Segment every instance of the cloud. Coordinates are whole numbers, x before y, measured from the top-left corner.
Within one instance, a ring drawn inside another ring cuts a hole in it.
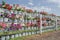
[[[37,7],[38,6],[32,8],[33,10],[42,11],[50,12],[52,9],[48,7],[43,6]]]
[[[48,0],[46,1],[56,3],[60,4],[60,0]]]
[[[29,0],[29,2],[33,2],[33,0]]]
[[[29,0],[28,4],[32,6],[34,5],[33,2],[33,0]]]
[[[51,11],[51,8],[47,7],[41,6],[41,8],[39,9],[47,11]]]
[[[60,0],[47,0],[47,2],[53,3],[57,4],[57,7],[60,8]]]
[[[26,9],[32,9],[30,7],[24,6]]]
[[[35,5],[31,2],[27,3],[32,6]]]
[[[60,5],[56,6],[59,8],[60,8]]]
[[[31,8],[26,6],[25,5],[26,9],[28,9],[37,10],[38,12],[42,11],[51,12],[53,10],[49,7],[43,6],[35,6]]]

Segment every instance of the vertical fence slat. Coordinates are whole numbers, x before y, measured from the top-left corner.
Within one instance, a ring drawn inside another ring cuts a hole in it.
[[[42,34],[42,20],[41,20],[40,25],[40,34]],[[40,15],[40,20],[41,18],[42,19],[42,15]]]

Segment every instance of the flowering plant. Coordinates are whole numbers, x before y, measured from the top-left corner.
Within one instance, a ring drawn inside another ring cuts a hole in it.
[[[38,19],[36,23],[36,26],[40,27],[40,19]]]
[[[49,14],[48,13],[43,11],[41,12],[40,13],[40,14],[45,15]]]
[[[11,13],[13,14],[9,15],[9,18],[13,20],[15,19],[16,15],[17,14]]]
[[[15,30],[22,29],[22,25],[20,24],[16,24],[12,23],[10,27],[10,30]]]
[[[45,21],[46,19],[46,17],[42,17],[42,20]]]
[[[7,13],[2,14],[5,15],[3,16],[8,18],[9,14]]]
[[[2,7],[6,9],[11,10],[12,8],[12,6],[8,4],[4,4]]]
[[[20,11],[21,11],[21,8],[19,7],[15,7],[15,10]]]
[[[57,16],[54,14],[49,14],[52,16]]]
[[[48,24],[47,23],[43,23],[42,26],[47,26]]]
[[[29,13],[33,13],[33,10],[31,9],[26,9],[26,12]]]
[[[35,25],[31,22],[27,22],[25,25],[28,27],[31,27]]]
[[[3,29],[7,27],[6,23],[2,22],[0,22],[0,28],[2,29],[3,27]]]

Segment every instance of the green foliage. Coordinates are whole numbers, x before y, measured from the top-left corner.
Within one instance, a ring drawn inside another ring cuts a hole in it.
[[[5,5],[5,3],[6,2],[2,1],[2,5]]]
[[[1,26],[0,26],[1,29],[3,27]]]

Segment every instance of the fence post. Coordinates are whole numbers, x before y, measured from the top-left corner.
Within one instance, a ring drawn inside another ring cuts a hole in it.
[[[57,27],[57,15],[56,17],[56,22],[55,27],[56,25],[56,30],[58,30]]]
[[[40,34],[42,34],[42,13],[40,16]]]

